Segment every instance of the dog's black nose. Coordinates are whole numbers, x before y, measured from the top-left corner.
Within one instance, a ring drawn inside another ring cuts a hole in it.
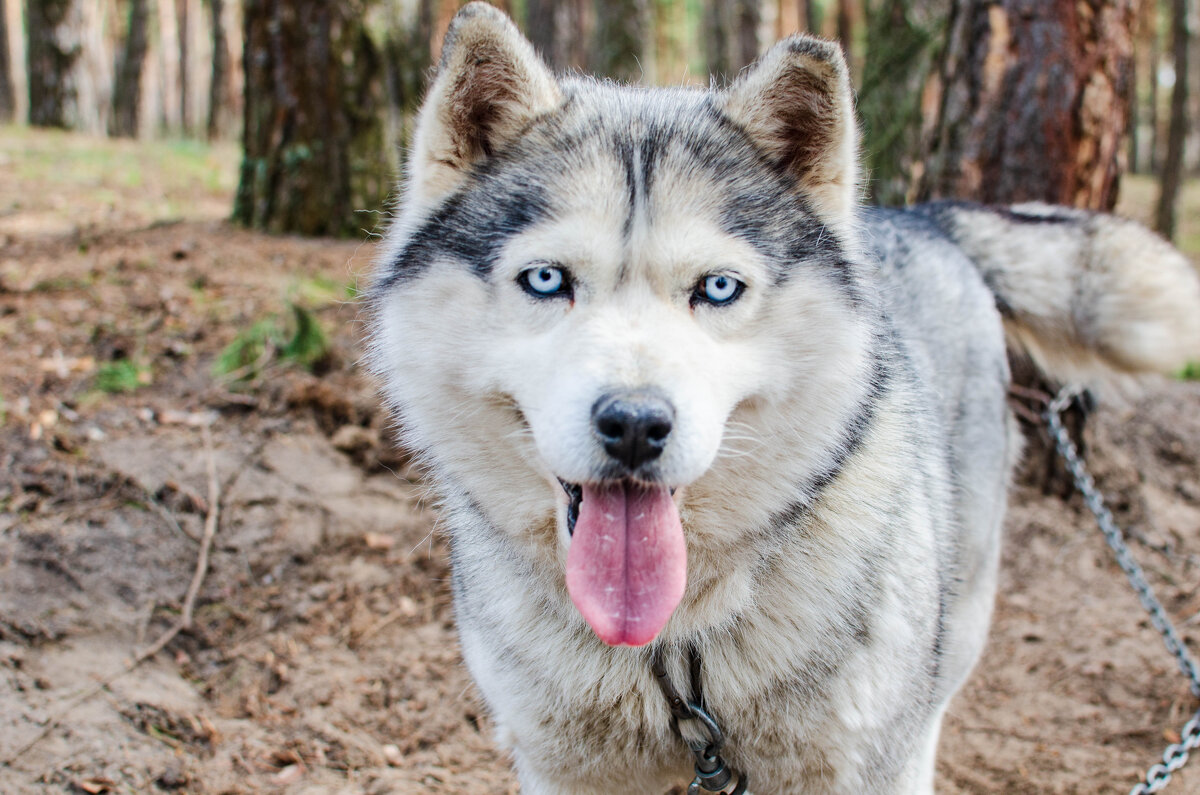
[[[636,389],[610,393],[603,396],[593,405],[592,414],[594,432],[610,456],[620,462],[631,472],[644,464],[654,460],[662,454],[673,426],[674,410],[670,402],[656,390]]]

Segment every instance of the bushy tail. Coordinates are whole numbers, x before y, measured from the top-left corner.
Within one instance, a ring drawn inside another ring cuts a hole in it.
[[[1036,203],[1000,208],[954,203],[929,205],[927,211],[944,232],[973,260],[995,295],[1006,324],[1010,344],[1027,353],[1037,367],[1056,381],[1094,385],[1110,382],[1112,374],[1178,373],[1187,363],[1200,360],[1200,279],[1194,266],[1175,248],[1139,224],[1114,216]]]

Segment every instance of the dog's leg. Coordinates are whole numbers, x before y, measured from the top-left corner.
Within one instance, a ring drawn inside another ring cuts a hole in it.
[[[943,705],[930,721],[914,755],[910,761],[908,775],[909,785],[904,791],[913,795],[933,795],[936,766],[936,756],[943,717],[947,705]]]

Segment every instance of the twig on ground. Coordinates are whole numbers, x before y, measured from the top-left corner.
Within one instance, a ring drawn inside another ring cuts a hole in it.
[[[161,650],[182,631],[190,629],[192,625],[195,603],[207,572],[211,548],[219,521],[221,487],[217,476],[211,431],[209,426],[203,426],[202,430],[207,457],[208,483],[208,510],[192,579],[185,597],[180,615],[176,622],[156,641],[137,655],[131,664],[131,669],[146,659],[155,655]]]
[[[8,766],[48,736],[75,708],[107,689],[120,678],[134,670],[146,660],[154,656],[182,631],[191,628],[195,603],[208,569],[209,555],[219,522],[219,511],[221,488],[217,476],[211,429],[205,425],[202,429],[207,458],[209,496],[204,531],[192,579],[184,599],[182,611],[177,621],[156,641],[133,658],[120,670],[104,678],[78,696],[48,720],[38,733],[14,752],[0,761],[0,765]]]

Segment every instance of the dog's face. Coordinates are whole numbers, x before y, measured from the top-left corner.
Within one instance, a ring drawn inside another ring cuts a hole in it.
[[[834,46],[808,39],[785,42],[728,92],[649,91],[588,82],[557,83],[504,16],[476,3],[455,18],[438,74],[422,113],[402,215],[391,232],[373,296],[373,357],[411,445],[426,453],[444,487],[466,493],[500,529],[565,551],[566,583],[580,612],[606,643],[642,644],[656,637],[685,591],[687,539],[679,517],[679,501],[713,502],[712,494],[731,489],[730,503],[775,464],[754,449],[780,434],[812,449],[798,466],[814,467],[837,442],[839,400],[861,387],[871,328],[861,320],[853,260],[854,134],[845,69]],[[783,427],[780,416],[796,417],[795,401],[806,401],[812,428]],[[777,474],[781,493],[807,475],[785,468]]]

